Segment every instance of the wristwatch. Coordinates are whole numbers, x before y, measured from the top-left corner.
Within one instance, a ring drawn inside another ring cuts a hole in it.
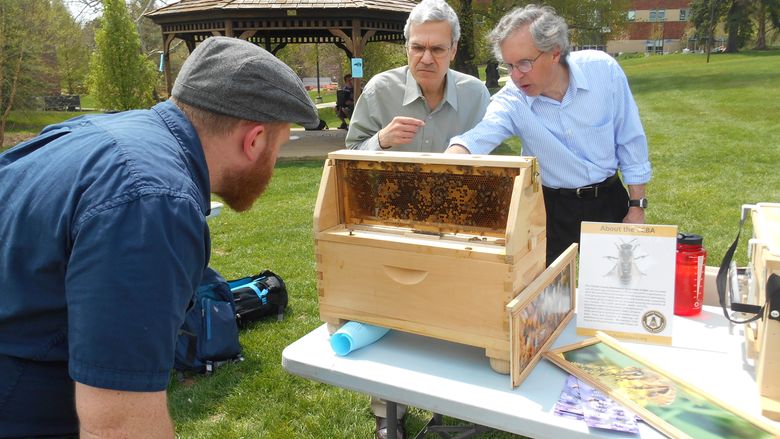
[[[647,198],[642,198],[629,200],[628,205],[630,207],[639,207],[645,209],[646,209],[648,205],[648,201]]]

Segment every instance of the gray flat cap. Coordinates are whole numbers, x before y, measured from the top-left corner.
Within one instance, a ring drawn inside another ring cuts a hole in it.
[[[297,123],[309,128],[319,125],[319,116],[300,79],[287,65],[265,50],[249,42],[237,38],[225,37],[210,37],[203,42],[189,55],[176,79],[172,92],[175,98],[195,107],[242,119],[262,122],[277,121]]]

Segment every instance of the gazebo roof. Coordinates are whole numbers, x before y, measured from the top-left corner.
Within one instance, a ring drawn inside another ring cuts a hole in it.
[[[364,43],[371,41],[403,42],[403,28],[409,13],[418,2],[413,0],[352,1],[320,0],[182,0],[145,14],[161,27],[164,35],[173,35],[186,41],[197,42],[214,35],[234,36],[260,43],[260,39],[277,43],[338,43],[356,36],[354,26],[366,35]],[[334,35],[333,29],[340,29],[346,35]]]
[[[410,11],[418,4],[416,0],[350,0],[346,1],[322,0],[182,0],[145,14],[160,26],[162,31],[166,81],[170,89],[172,82],[168,55],[173,39],[179,39],[185,42],[191,52],[197,44],[210,37],[219,35],[240,38],[254,43],[273,53],[289,44],[314,43],[330,43],[340,47],[349,58],[361,58],[365,45],[370,42],[387,42],[402,43],[404,39],[403,30]],[[360,84],[358,80],[353,82],[356,98],[360,92]]]
[[[148,14],[151,19],[160,18],[174,14],[180,14],[214,12],[232,13],[249,11],[258,12],[262,9],[264,12],[277,11],[315,9],[320,10],[336,10],[341,12],[345,9],[372,11],[387,11],[408,14],[418,2],[409,0],[364,1],[358,0],[349,1],[327,0],[205,0],[182,0],[177,3],[164,6]]]

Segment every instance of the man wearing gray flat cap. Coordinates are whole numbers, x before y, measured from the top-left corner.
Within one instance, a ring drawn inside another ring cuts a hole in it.
[[[318,124],[318,114],[297,76],[283,63],[259,47],[238,39],[213,36],[199,45],[187,59],[175,83],[171,99],[152,108],[107,115],[82,116],[45,128],[39,136],[0,154],[0,198],[7,208],[0,210],[0,394],[0,437],[104,437],[174,438],[174,429],[167,408],[166,388],[174,358],[175,341],[187,307],[210,259],[210,239],[206,219],[212,192],[237,211],[248,210],[269,182],[280,146],[289,138],[290,122],[310,126]]]

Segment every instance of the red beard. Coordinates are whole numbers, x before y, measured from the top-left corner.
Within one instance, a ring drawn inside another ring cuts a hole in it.
[[[218,194],[229,207],[238,212],[242,212],[250,209],[255,201],[265,190],[271,179],[276,160],[276,155],[273,148],[268,146],[251,169],[243,171],[239,171],[227,174],[223,177],[222,188]]]

